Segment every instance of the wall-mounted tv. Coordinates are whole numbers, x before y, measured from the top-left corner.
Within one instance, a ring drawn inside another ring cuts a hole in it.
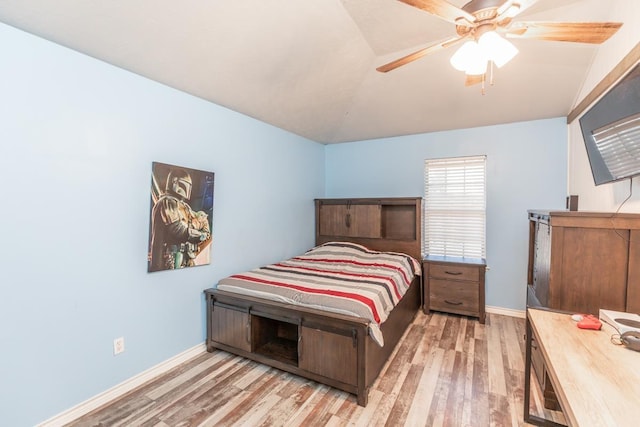
[[[585,113],[579,120],[595,184],[599,185],[632,177],[640,174],[640,64],[636,64],[623,78]]]

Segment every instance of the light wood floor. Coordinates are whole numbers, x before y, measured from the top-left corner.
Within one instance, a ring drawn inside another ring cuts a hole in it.
[[[474,426],[523,426],[524,366],[524,319],[488,314],[485,326],[468,317],[435,313],[428,315],[419,313],[400,343],[371,390],[367,408],[357,406],[354,396],[308,380],[220,351],[200,355],[123,397],[83,417],[70,425],[75,426],[316,426]],[[538,389],[532,395],[532,413],[541,415],[541,401]],[[546,416],[562,421],[561,415],[547,411]]]

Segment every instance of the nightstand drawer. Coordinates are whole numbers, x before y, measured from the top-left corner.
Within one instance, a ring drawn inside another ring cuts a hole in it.
[[[429,289],[430,308],[434,310],[439,310],[463,314],[478,315],[479,309],[479,286],[478,282],[470,282],[450,280],[443,280],[431,278],[429,282],[430,290]]]
[[[445,279],[475,281],[476,283],[479,279],[479,270],[477,266],[471,266],[448,264],[431,264],[429,268],[429,273],[430,277],[435,278]]]

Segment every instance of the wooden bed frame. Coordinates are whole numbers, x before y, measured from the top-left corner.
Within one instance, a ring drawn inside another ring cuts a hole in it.
[[[207,352],[221,349],[312,380],[355,394],[359,405],[366,406],[370,388],[399,341],[421,307],[422,285],[421,277],[416,277],[408,291],[381,326],[385,343],[381,348],[368,334],[368,320],[361,318],[302,307],[211,289],[205,291],[207,306]],[[407,253],[420,260],[421,198],[384,198],[380,199],[316,199],[316,245],[332,241],[349,241],[362,244],[372,249]]]

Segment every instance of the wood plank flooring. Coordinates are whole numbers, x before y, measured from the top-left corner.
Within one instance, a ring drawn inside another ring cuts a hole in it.
[[[158,427],[257,426],[449,426],[455,427],[501,426],[523,426],[524,362],[524,319],[488,313],[485,326],[473,318],[437,313],[426,315],[419,313],[399,344],[371,390],[367,407],[358,406],[353,395],[220,351],[202,354],[103,407],[73,422],[68,426],[154,426]],[[534,390],[532,397],[532,413],[542,415],[543,408],[539,390]],[[562,415],[546,410],[545,416],[563,422]]]

